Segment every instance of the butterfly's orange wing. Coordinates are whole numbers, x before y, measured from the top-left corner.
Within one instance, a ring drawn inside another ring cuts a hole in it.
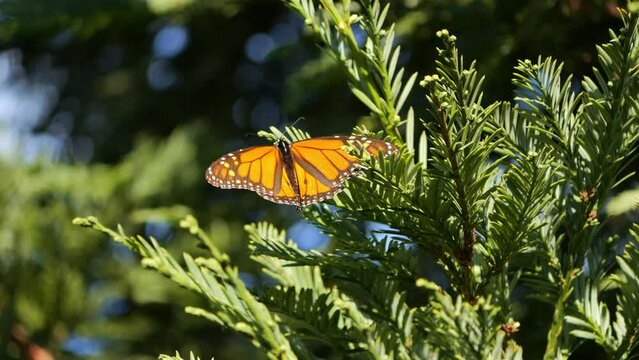
[[[275,146],[257,146],[238,150],[228,154],[213,162],[208,168],[205,175],[206,179],[211,185],[225,189],[231,188],[236,189],[246,189],[254,191],[267,200],[275,202],[296,205],[296,195],[284,168],[281,154]]]
[[[211,185],[222,188],[248,189],[256,192],[265,199],[278,203],[303,206],[322,201],[333,196],[343,188],[343,182],[360,170],[360,159],[350,154],[345,147],[349,145],[360,146],[373,155],[397,153],[397,147],[384,141],[360,136],[337,136],[315,138],[296,142],[290,145],[295,181],[289,179],[282,155],[276,146],[257,146],[239,150],[228,154],[213,162],[206,171],[206,179]],[[295,184],[299,190],[299,197],[295,190]]]
[[[372,155],[378,156],[380,152],[387,155],[397,152],[397,148],[393,145],[382,140],[360,136],[337,136],[313,138],[293,143],[291,147],[294,163],[294,167],[300,194],[299,207],[322,201],[333,196],[343,189],[343,183],[350,177],[360,170],[360,159],[350,154],[346,149],[347,145],[361,146]]]

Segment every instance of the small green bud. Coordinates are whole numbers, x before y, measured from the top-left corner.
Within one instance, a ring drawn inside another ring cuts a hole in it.
[[[422,81],[419,82],[420,86],[425,87],[432,81],[432,77],[429,75],[425,75]]]
[[[184,219],[179,222],[179,226],[183,228],[188,229],[191,234],[195,234],[198,232],[199,228],[197,220],[191,215],[187,215]]]
[[[84,227],[90,227],[94,225],[98,222],[97,218],[93,216],[89,216],[85,218],[77,217],[72,220],[72,224]]]
[[[436,32],[436,36],[442,38],[448,38],[449,34],[449,33],[447,29],[443,29]]]

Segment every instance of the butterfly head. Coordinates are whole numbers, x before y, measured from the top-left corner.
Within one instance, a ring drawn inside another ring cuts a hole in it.
[[[289,153],[290,151],[291,144],[286,138],[282,137],[281,137],[277,139],[274,144],[278,149],[282,153]]]

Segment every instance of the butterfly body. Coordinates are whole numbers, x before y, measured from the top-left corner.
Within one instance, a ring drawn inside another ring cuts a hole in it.
[[[297,207],[302,206],[299,205],[301,201],[301,197],[298,180],[297,179],[297,174],[295,173],[294,164],[295,159],[293,157],[290,144],[287,141],[279,139],[275,145],[279,151],[283,161],[282,162],[287,176],[290,181],[290,184],[295,194],[298,202]]]
[[[343,189],[343,183],[361,169],[360,160],[348,152],[345,147],[349,145],[359,146],[373,155],[397,153],[397,147],[381,140],[357,136],[336,136],[313,138],[291,143],[282,138],[273,145],[249,147],[230,153],[213,162],[206,171],[205,178],[211,185],[222,188],[248,189],[256,192],[265,199],[278,203],[294,205],[299,208],[330,198]]]

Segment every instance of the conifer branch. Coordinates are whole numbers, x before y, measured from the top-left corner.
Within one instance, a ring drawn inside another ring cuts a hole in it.
[[[461,229],[461,237],[459,247],[455,255],[462,269],[461,273],[462,283],[458,285],[465,299],[471,301],[475,299],[472,269],[477,231],[480,224],[480,211],[488,196],[492,190],[490,184],[495,175],[495,169],[500,163],[501,159],[487,165],[489,156],[500,142],[496,138],[498,131],[482,140],[481,137],[485,130],[485,124],[497,108],[497,103],[484,109],[481,105],[481,84],[484,79],[478,79],[473,64],[466,70],[463,66],[463,60],[458,54],[455,44],[456,38],[444,30],[437,33],[444,42],[444,49],[439,50],[441,58],[438,62],[437,75],[427,76],[421,84],[428,89],[427,99],[430,104],[434,120],[432,124],[424,123],[434,137],[433,148],[434,155],[430,160],[436,167],[430,175],[445,179],[443,183],[450,198],[445,200],[454,202]]]
[[[616,336],[616,343],[617,347],[612,359],[624,359],[629,358],[633,351],[639,348],[639,224],[635,224],[631,232],[631,238],[625,248],[624,254],[616,259],[622,272],[618,275],[613,275],[612,280],[618,285],[620,290],[617,300],[617,317],[615,322],[612,326]]]
[[[361,3],[363,14],[351,14],[351,1],[345,1],[338,5],[331,0],[319,0],[320,6],[316,6],[312,0],[285,0],[286,4],[303,17],[305,21],[319,37],[329,52],[346,70],[349,80],[349,86],[354,95],[378,117],[386,132],[395,143],[399,144],[401,136],[398,128],[401,122],[400,112],[414,84],[417,74],[413,73],[403,85],[403,81],[404,68],[397,68],[400,50],[399,46],[394,46],[395,34],[393,27],[383,28],[390,4],[382,8],[378,0],[366,0]],[[352,29],[358,25],[365,33],[367,37],[363,45],[359,45]]]
[[[95,217],[75,218],[73,224],[88,227],[104,233],[142,257],[141,264],[158,272],[184,287],[206,298],[211,304],[210,310],[187,309],[190,313],[202,316],[221,325],[226,326],[249,337],[257,347],[262,347],[270,359],[295,359],[296,357],[287,339],[281,332],[277,323],[267,308],[251,294],[239,277],[237,269],[231,266],[228,256],[220,251],[200,228],[193,216],[189,216],[181,222],[182,227],[186,228],[210,249],[212,257],[206,258],[194,258],[184,253],[185,266],[180,264],[162,247],[153,238],[147,239],[140,236],[127,236],[120,226],[117,232],[104,226]]]
[[[611,42],[598,47],[600,68],[594,68],[595,80],[585,78],[582,83],[584,91],[577,95],[571,91],[570,77],[563,83],[560,78],[561,66],[551,59],[541,60],[535,65],[529,62],[520,63],[515,81],[521,90],[518,99],[521,103],[520,113],[538,144],[552,148],[558,156],[558,174],[567,180],[558,189],[559,195],[549,219],[559,219],[565,231],[565,240],[560,236],[555,240],[555,235],[545,237],[551,251],[547,254],[551,264],[559,262],[561,270],[552,277],[546,277],[559,288],[553,321],[548,338],[547,357],[557,356],[561,352],[560,347],[565,346],[566,352],[572,344],[560,344],[553,339],[566,331],[561,314],[565,308],[560,307],[559,300],[568,295],[578,304],[597,304],[587,292],[570,292],[568,287],[573,274],[578,273],[597,239],[601,226],[597,220],[599,209],[610,191],[618,182],[622,171],[636,155],[636,147],[639,136],[639,124],[636,119],[637,107],[635,97],[628,95],[637,93],[639,81],[638,63],[639,33],[636,15],[620,10],[624,25],[619,36],[611,32]],[[600,343],[610,350],[610,342],[599,335]],[[558,247],[561,240],[567,242],[567,246]],[[548,240],[557,241],[552,246]],[[578,331],[572,334],[584,335]]]
[[[565,356],[565,344],[562,344],[561,340],[564,329],[564,324],[566,313],[566,308],[568,300],[573,290],[572,283],[578,275],[578,271],[574,270],[567,273],[565,277],[559,277],[559,291],[556,302],[554,305],[554,311],[551,326],[548,332],[547,343],[546,349],[544,355],[544,360],[554,360]]]
[[[465,190],[462,184],[461,176],[456,154],[453,149],[449,134],[449,130],[445,121],[444,110],[437,110],[438,115],[437,117],[441,131],[441,135],[446,147],[446,154],[452,170],[451,175],[459,198],[458,202],[461,208],[460,214],[463,230],[463,246],[458,258],[464,269],[464,275],[462,289],[465,299],[472,299],[471,292],[471,271],[473,255],[473,249],[475,241],[475,228],[470,219]],[[441,106],[435,99],[433,103],[437,109]]]
[[[553,200],[553,192],[561,180],[555,180],[552,157],[545,153],[538,154],[532,153],[528,155],[522,154],[514,156],[510,167],[502,176],[501,182],[494,193],[494,211],[489,216],[490,224],[486,244],[486,255],[489,267],[478,289],[485,288],[491,279],[491,275],[497,275],[507,271],[507,264],[515,256],[522,253],[534,251],[541,243],[542,236],[540,230],[544,225],[539,216]]]
[[[461,297],[453,298],[444,292],[436,290],[428,307],[420,308],[416,314],[416,320],[428,330],[427,340],[432,348],[437,350],[438,355],[442,355],[444,359],[453,358],[475,359],[479,360],[488,359],[522,359],[522,349],[515,343],[511,341],[504,343],[505,335],[497,321],[500,308],[491,303],[491,298],[481,298],[474,304],[462,301]]]
[[[376,269],[365,261],[353,259],[352,254],[345,252],[333,255],[335,261],[325,262],[314,268],[313,275],[303,275],[308,266],[300,266],[310,256],[299,249],[290,241],[285,241],[285,233],[278,231],[269,224],[262,223],[247,226],[251,241],[252,257],[261,263],[267,265],[266,271],[283,286],[265,289],[263,300],[271,310],[278,314],[278,318],[303,339],[319,341],[333,346],[335,351],[342,353],[353,351],[353,347],[377,357],[383,355],[387,351],[395,353],[397,358],[409,359],[414,357],[413,348],[419,342],[413,339],[411,310],[406,306],[404,296],[397,294],[397,282],[388,278],[389,269],[384,267]],[[331,280],[337,287],[325,289],[319,272],[320,268],[331,274]],[[295,274],[301,278],[295,281],[289,280],[291,276],[283,276],[284,273]],[[363,275],[357,279],[353,279],[358,273]],[[346,311],[342,306],[349,304]],[[356,307],[354,299],[358,299]],[[316,258],[321,256],[317,253]]]
[[[632,358],[632,353],[639,345],[639,284],[639,225],[635,225],[625,249],[623,256],[618,256],[616,262],[620,269],[618,273],[610,276],[610,280],[618,287],[616,311],[616,318],[613,322],[607,303],[599,300],[601,291],[599,284],[589,280],[582,280],[577,289],[579,294],[575,314],[566,317],[566,321],[574,327],[569,333],[576,337],[594,341],[602,347],[606,353],[608,359],[625,359]]]

